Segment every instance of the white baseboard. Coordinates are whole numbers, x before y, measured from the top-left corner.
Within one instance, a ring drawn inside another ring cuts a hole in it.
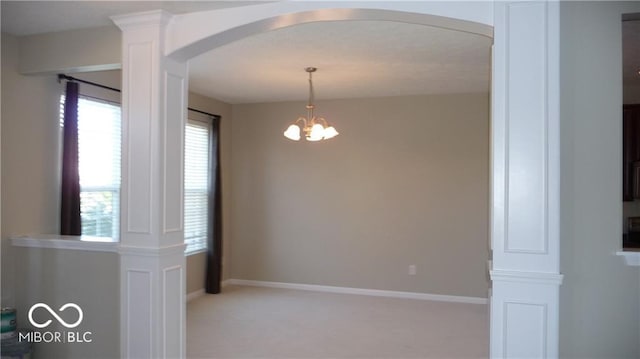
[[[205,290],[206,289],[202,288],[201,289],[191,292],[187,294],[187,302],[202,296],[206,294]],[[229,285],[231,280],[223,280],[225,281],[221,281],[220,286],[221,284],[221,289]]]
[[[191,292],[187,294],[187,302],[189,302],[197,298],[205,295],[205,290],[206,289],[202,288],[201,289]]]
[[[330,286],[289,283],[262,281],[235,279],[230,279],[225,281],[227,284],[264,287],[313,291],[324,292],[350,294],[374,296],[411,299],[438,301],[477,304],[488,304],[488,298],[457,296],[421,293],[381,290]]]

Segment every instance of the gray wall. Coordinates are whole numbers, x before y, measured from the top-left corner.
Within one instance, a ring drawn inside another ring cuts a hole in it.
[[[303,102],[233,105],[232,154],[232,241],[231,262],[233,278],[480,297],[487,297],[486,262],[488,258],[488,183],[489,123],[488,94],[468,94],[323,101],[317,103],[317,113],[332,121],[341,135],[323,143],[293,142],[283,137],[282,133],[287,125],[305,112]],[[417,265],[417,276],[409,276],[407,267],[412,264]]]
[[[638,3],[561,2],[561,160],[562,164],[561,177],[561,271],[566,277],[560,289],[560,353],[563,358],[636,358],[640,357],[639,344],[640,277],[637,267],[628,267],[614,253],[621,248],[622,229],[620,225],[622,216],[621,185],[622,119],[621,12],[640,11]]]

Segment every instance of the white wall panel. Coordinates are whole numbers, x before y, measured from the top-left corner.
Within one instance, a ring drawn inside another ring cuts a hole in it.
[[[163,313],[164,311],[162,330],[162,358],[179,358],[184,350],[184,346],[185,322],[184,311],[175,309],[185,307],[185,287],[183,266],[173,266],[163,270],[163,293],[162,297],[163,305]]]
[[[503,304],[505,333],[504,348],[505,357],[512,358],[522,358],[527,357],[544,358],[546,351],[546,337],[544,334],[547,330],[547,305],[515,302],[511,301]],[[522,341],[521,338],[528,338],[528,341]]]
[[[547,130],[546,91],[546,7],[545,3],[520,3],[507,6],[506,31],[507,42],[506,83],[506,106],[508,147],[507,166],[508,170],[507,217],[507,235],[505,239],[505,252],[514,252],[547,254],[546,197],[546,134]]]
[[[491,304],[491,358],[554,358],[558,356],[558,294],[562,276],[557,274],[530,273],[499,271],[492,271],[491,275],[493,282]]]
[[[153,75],[148,66],[152,59],[152,52],[153,46],[151,42],[129,44],[126,51],[127,59],[124,72],[125,80],[123,84],[125,88],[124,94],[126,98],[123,104],[127,127],[126,148],[123,152],[127,156],[126,172],[128,181],[123,181],[127,188],[126,194],[126,211],[127,215],[126,228],[127,232],[150,234],[151,230],[152,186],[152,145],[151,130],[152,102],[151,91],[153,84]]]
[[[183,152],[175,149],[184,147],[184,123],[186,104],[185,93],[186,85],[185,74],[179,75],[165,72],[165,81],[166,85],[165,92],[164,141],[164,157],[163,173],[164,177],[163,196],[163,233],[175,232],[183,230],[183,157]]]
[[[557,185],[559,148],[558,143],[558,68],[559,64],[557,6],[555,2],[535,1],[533,2],[496,3],[496,32],[494,41],[493,104],[493,211],[492,230],[494,250],[494,269],[537,271],[554,273],[558,271],[558,232],[557,211],[559,200]]]
[[[128,315],[124,318],[126,327],[124,337],[135,335],[136,341],[123,341],[126,346],[124,349],[128,358],[140,358],[151,357],[153,352],[153,347],[152,336],[148,329],[154,326],[152,310],[153,312],[154,307],[152,303],[153,294],[152,291],[152,282],[153,276],[151,271],[130,269],[126,271],[126,298]]]
[[[554,1],[495,2],[495,18],[493,58],[492,135],[492,247],[491,358],[554,358],[558,356],[558,291],[563,277],[559,273],[559,42],[558,3]]]

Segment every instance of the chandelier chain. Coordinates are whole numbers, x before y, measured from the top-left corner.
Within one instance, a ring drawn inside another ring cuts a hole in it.
[[[334,137],[339,134],[334,127],[327,123],[325,119],[320,117],[316,118],[314,115],[314,105],[315,95],[313,86],[312,75],[317,69],[314,67],[308,67],[304,70],[309,73],[309,94],[307,107],[307,117],[299,117],[295,122],[290,125],[284,133],[285,137],[292,140],[297,141],[301,138],[302,133],[308,141],[315,141],[326,140]],[[302,123],[302,128],[297,124]]]
[[[313,72],[309,71],[309,95],[307,108],[312,109],[314,108],[314,103],[315,97],[312,79],[312,73]]]

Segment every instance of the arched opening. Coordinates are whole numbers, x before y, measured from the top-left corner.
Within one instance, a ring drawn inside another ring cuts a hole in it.
[[[265,243],[273,243],[275,237],[285,238],[293,238],[295,235],[290,232],[283,231],[283,227],[286,227],[282,221],[290,221],[298,224],[296,226],[299,226],[301,218],[295,215],[297,213],[311,212],[308,209],[309,203],[315,201],[313,198],[306,198],[305,200],[307,202],[305,211],[305,203],[297,203],[302,206],[298,210],[291,210],[292,212],[284,218],[277,219],[270,223],[264,223],[260,215],[270,213],[273,216],[279,216],[272,213],[280,213],[286,212],[288,207],[290,210],[295,203],[283,203],[277,194],[288,195],[290,201],[296,202],[295,199],[302,199],[305,190],[291,191],[297,184],[305,183],[314,187],[320,183],[310,184],[308,178],[303,177],[298,178],[295,173],[296,169],[280,168],[272,171],[265,167],[273,166],[274,162],[279,162],[288,157],[291,163],[302,163],[300,158],[289,158],[286,154],[283,157],[283,150],[287,151],[281,146],[287,146],[286,143],[278,143],[283,141],[264,141],[264,137],[256,142],[255,131],[265,131],[265,137],[280,140],[282,136],[279,134],[281,128],[286,123],[286,116],[282,117],[282,124],[270,122],[269,125],[264,127],[253,126],[246,123],[242,125],[244,129],[239,129],[242,137],[234,137],[232,143],[234,143],[233,154],[241,151],[249,151],[244,153],[250,157],[254,156],[258,152],[261,152],[261,159],[252,158],[250,163],[245,163],[245,168],[240,168],[238,162],[234,162],[239,169],[236,171],[246,173],[246,170],[251,170],[251,177],[269,181],[270,183],[282,183],[284,187],[275,187],[267,189],[259,189],[243,186],[242,181],[234,181],[234,190],[239,192],[247,191],[254,193],[250,203],[237,204],[234,202],[234,206],[240,208],[233,212],[233,218],[239,217],[243,213],[242,218],[252,218],[252,224],[245,224],[244,227],[256,227],[253,233],[247,233],[242,227],[243,225],[238,224],[238,227],[233,227],[232,232],[237,230],[238,233],[234,234],[234,242],[242,243],[238,245],[238,250],[233,252],[241,252],[240,248],[252,247],[248,237],[259,236],[262,233],[264,235],[261,241],[254,242],[252,252],[259,257],[247,258],[245,262],[250,262],[262,263],[263,265],[265,262],[278,262],[280,265],[272,268],[275,271],[295,272],[291,263],[283,264],[286,261],[277,258],[277,256],[265,256],[265,251],[282,253],[284,248],[294,246],[293,243],[283,244],[283,243],[265,249]],[[479,26],[478,24],[469,24],[463,21],[445,19],[429,15],[417,15],[417,14],[389,12],[389,16],[384,16],[388,12],[373,10],[359,10],[359,13],[354,17],[356,20],[350,20],[346,17],[350,13],[342,10],[336,12],[339,16],[332,17],[327,15],[331,10],[319,11],[322,16],[312,11],[299,15],[301,20],[298,24],[292,24],[292,17],[288,17],[289,23],[274,19],[268,19],[229,30],[212,37],[209,37],[187,46],[187,49],[176,50],[170,54],[174,57],[182,58],[185,54],[199,54],[195,56],[200,56],[199,60],[208,50],[225,46],[225,56],[223,57],[220,51],[211,53],[212,58],[211,67],[207,68],[214,73],[213,65],[219,70],[219,66],[216,66],[214,61],[226,62],[227,56],[238,56],[238,58],[255,58],[254,55],[243,53],[242,55],[228,55],[229,52],[233,53],[233,50],[229,50],[229,47],[243,46],[241,44],[245,40],[262,34],[278,32],[279,30],[290,30],[294,32],[298,29],[301,31],[307,25],[330,23],[338,19],[342,25],[350,21],[364,25],[373,26],[372,22],[377,20],[378,24],[404,24],[415,31],[415,27],[435,27],[442,32],[434,31],[434,34],[424,35],[425,37],[433,36],[433,37],[442,36],[444,32],[452,30],[443,30],[450,27],[445,25],[455,25],[455,32],[463,32],[468,35],[470,33],[476,33],[469,30],[475,26],[483,34],[473,36],[483,37],[486,40],[483,42],[485,58],[483,59],[486,66],[483,70],[486,77],[483,99],[478,100],[486,105],[481,112],[484,112],[485,127],[479,131],[482,133],[477,133],[477,135],[484,138],[486,147],[480,149],[483,154],[484,167],[482,173],[476,174],[479,177],[478,183],[484,183],[484,192],[478,192],[474,194],[484,198],[484,208],[481,217],[484,218],[483,227],[474,229],[483,233],[474,238],[476,244],[467,247],[468,249],[473,246],[480,247],[480,251],[483,251],[484,257],[479,261],[476,261],[472,269],[470,267],[461,270],[460,267],[445,268],[441,267],[441,271],[451,273],[451,276],[455,276],[455,271],[474,271],[479,277],[483,277],[477,281],[481,281],[484,283],[486,278],[485,268],[486,268],[486,260],[488,259],[487,243],[489,242],[485,234],[488,232],[488,93],[489,92],[488,80],[489,81],[489,67],[490,67],[489,53],[490,54],[491,39],[488,36],[491,33],[485,30],[490,29],[488,26]],[[354,251],[363,250],[362,243],[353,243],[348,240],[345,240],[349,231],[333,233],[336,237],[342,237],[335,241],[331,241],[331,238],[326,238],[327,233],[313,233],[313,236],[306,235],[313,238],[309,241],[305,241],[305,238],[298,238],[297,245],[307,246],[309,253],[298,253],[298,258],[296,259],[299,264],[303,262],[307,264],[298,268],[297,273],[305,272],[305,266],[318,270],[318,266],[322,265],[309,260],[310,258],[305,259],[305,257],[316,255],[316,257],[347,257]],[[332,267],[343,270],[345,274],[342,279],[345,281],[332,281],[325,278],[316,278],[316,282],[310,281],[308,276],[301,275],[297,277],[271,277],[264,280],[270,282],[296,282],[297,281],[302,284],[320,284],[341,287],[364,287],[365,289],[391,290],[394,289],[398,291],[411,291],[411,288],[416,291],[421,291],[415,287],[401,285],[395,287],[383,284],[380,286],[380,283],[392,281],[390,274],[383,279],[384,275],[378,275],[378,281],[370,279],[367,285],[367,279],[360,278],[360,282],[350,277],[348,259],[338,260]],[[427,233],[421,230],[417,224],[419,219],[416,219],[400,221],[406,225],[413,227],[412,234],[404,231],[400,234],[390,232],[384,235],[385,239],[374,238],[377,237],[374,232],[380,232],[376,225],[385,226],[383,221],[369,217],[369,221],[373,222],[369,226],[372,229],[366,233],[359,234],[369,239],[374,246],[385,246],[388,245],[385,241],[397,241],[399,237],[408,237],[413,234],[414,237],[423,237],[435,236],[434,233]],[[424,221],[426,217],[433,227],[446,223],[458,227],[455,218],[450,214],[466,210],[460,206],[458,209],[451,208],[444,211],[444,204],[441,209],[445,212],[449,213],[449,218],[434,220],[434,213],[428,214],[424,206],[413,207],[413,212],[405,207],[405,214],[411,217],[422,217]],[[359,134],[360,139],[355,138],[345,140],[348,142],[358,141],[359,145],[355,146],[341,147],[325,147],[324,151],[329,151],[324,153],[329,153],[333,158],[339,158],[340,154],[361,152],[364,153],[367,146],[371,149],[375,147],[374,143],[362,142],[362,136],[376,138],[380,135],[374,133]],[[321,165],[325,168],[319,172],[323,172],[330,177],[322,179],[326,188],[329,187],[336,189],[340,188],[356,188],[356,184],[368,182],[364,176],[350,176],[353,177],[350,182],[342,183],[342,185],[327,184],[331,183],[331,172],[334,172],[330,169],[335,168],[335,161],[333,163],[322,163]],[[414,280],[421,277],[423,281],[426,273],[438,271],[436,268],[431,268],[423,263],[418,264],[419,274],[417,277],[407,277],[406,267],[416,260],[396,259],[395,263],[389,263],[388,266],[402,267],[401,274],[396,273],[396,276],[404,279]],[[419,189],[419,180],[426,183],[430,181],[438,181],[433,178],[419,177],[423,175],[413,175],[414,182],[409,186],[414,189],[407,188],[408,183],[405,183],[404,194],[398,194],[404,198],[404,202],[410,201],[408,197],[419,198],[426,202],[429,195],[420,194],[422,191]],[[263,66],[260,61],[251,65],[246,70],[235,66],[232,72],[251,72],[251,71],[258,71],[262,73],[263,77],[269,77],[269,73],[278,72],[273,67]],[[252,85],[247,83],[238,83],[238,84],[220,81],[219,77],[217,82],[221,88],[237,87],[241,92],[251,91]],[[369,180],[369,190],[364,189],[362,192],[363,198],[354,198],[354,201],[362,201],[368,194],[373,197],[382,188],[377,187],[380,183],[372,184],[377,181]],[[346,160],[338,166],[348,167],[349,160],[352,164],[361,163],[372,160],[368,156],[358,158],[345,157]],[[447,295],[457,295],[461,297],[466,293],[459,291],[439,291],[433,288],[423,288],[422,291],[427,293],[438,293]],[[422,139],[409,137],[400,137],[396,139],[401,143],[402,141],[420,143],[420,142],[432,142],[436,138],[428,136]],[[344,106],[351,106],[339,101],[324,105],[333,107],[332,114],[339,115],[336,113],[344,109]],[[258,149],[258,147],[247,148],[237,144],[245,137],[251,137],[253,142],[257,146],[265,146]],[[341,76],[344,76],[347,71],[340,71],[340,66],[335,64],[331,67],[333,71],[325,70],[323,74],[322,66],[319,75],[332,76],[332,72],[336,72],[337,69]],[[234,124],[248,119],[235,118],[247,108],[241,104],[234,107]],[[364,265],[351,263],[351,269],[356,271],[367,271],[367,268],[372,267],[371,263],[363,261]],[[326,250],[326,247],[337,248],[339,246],[335,243],[328,244],[328,242],[342,242],[343,249],[347,248],[348,253],[339,253]],[[448,234],[455,230],[453,228],[441,229],[440,235],[450,237],[449,243],[456,242],[459,238],[453,238]],[[472,294],[471,290],[465,294],[470,297],[486,297],[486,287]],[[419,126],[428,122],[425,119],[421,121],[416,113],[410,116],[414,116],[416,121],[412,123],[410,121],[407,126]],[[387,209],[394,208],[390,210],[393,212],[402,212],[402,209],[390,203],[395,202],[391,194],[390,201],[387,201]],[[337,205],[333,210],[325,208],[325,211],[316,214],[315,217],[322,216],[322,213],[334,214],[339,211],[341,205]],[[292,68],[289,69],[295,75],[304,67],[300,64],[292,65]],[[443,197],[436,201],[438,203],[445,203],[448,201],[459,201],[453,198],[447,198],[443,193]],[[426,261],[428,252],[423,246],[422,249],[413,251],[419,256],[421,252]],[[416,97],[409,103],[417,113],[418,112],[416,103],[421,101]],[[258,279],[255,277],[255,272],[247,277],[227,277],[232,279]],[[420,149],[426,152],[422,154],[431,157],[427,153],[438,153],[438,149]],[[307,233],[311,225],[310,222],[297,229]],[[397,220],[393,220],[385,225],[395,227],[402,225]],[[468,165],[472,165],[474,160],[470,158],[467,165],[461,164],[456,168],[460,169],[469,167]],[[312,169],[298,167],[298,174],[310,172]],[[440,149],[439,155],[454,151],[454,148]],[[338,278],[340,275],[337,269],[326,277]],[[473,175],[463,175],[456,179],[467,178],[469,181],[473,181]],[[256,45],[252,43],[243,47],[249,47],[258,53],[260,50],[255,50]],[[366,218],[355,218],[355,221],[362,224],[366,222]],[[412,240],[408,238],[402,238],[403,243],[400,246],[406,245]],[[335,92],[333,87],[328,89],[325,86],[325,94]],[[390,159],[378,162],[382,167],[387,167],[383,163],[392,162]],[[263,112],[263,120],[269,116],[277,116],[275,113],[267,114]],[[252,269],[254,272],[265,271],[265,268],[258,267]],[[435,169],[435,165],[431,168],[432,172],[442,172],[443,168]],[[216,82],[215,78],[209,78],[203,82],[211,83]],[[399,90],[394,97],[408,95]],[[449,188],[444,192],[454,194],[455,188]],[[324,81],[324,85],[331,84],[336,78]],[[437,137],[436,132],[443,129],[432,128],[433,131],[432,135]],[[471,191],[472,186],[461,185],[457,188],[461,189],[466,187]],[[265,202],[279,203],[268,208]],[[340,97],[324,96],[324,99],[339,99]],[[441,248],[441,251],[450,252],[453,250],[451,248]],[[352,112],[350,118],[354,121],[353,114],[357,117],[358,111]],[[462,128],[458,128],[458,132],[462,136],[465,130]],[[315,243],[325,248],[315,248],[311,244]],[[440,100],[431,97],[432,105]],[[486,341],[483,356],[488,354],[488,348],[486,348]],[[382,74],[375,72],[370,75],[380,77]],[[277,42],[277,39],[272,38],[268,41],[269,43]],[[352,208],[352,212],[361,211],[360,208]],[[436,249],[431,251],[431,254],[438,256]],[[361,74],[353,75],[353,77],[362,79]],[[388,97],[389,95],[369,96],[369,97]],[[201,332],[195,328],[188,333]],[[388,168],[389,171],[394,172],[398,170],[395,168]],[[304,98],[304,87],[299,91]],[[289,42],[291,39],[289,36],[282,34]],[[436,262],[436,258],[429,258],[428,261]],[[417,129],[414,127],[413,134],[418,134]],[[288,185],[289,191],[288,193],[283,192]],[[334,218],[328,221],[333,223],[338,219]],[[390,122],[398,122],[401,127],[401,121],[391,120]],[[287,150],[292,152],[296,152],[292,147]],[[300,49],[301,54],[307,52],[304,49]],[[399,265],[398,261],[409,261]],[[190,63],[190,70],[193,70],[193,63]],[[345,218],[348,221],[354,221],[353,218]],[[264,234],[270,228],[272,233]],[[318,46],[327,50],[331,50],[321,45]],[[261,101],[272,102],[273,100],[268,99]],[[456,182],[452,176],[450,183]],[[275,111],[288,111],[284,108]],[[451,161],[448,162],[452,165],[449,170],[454,169]],[[375,204],[381,210],[380,203]],[[192,78],[190,85],[195,85]],[[423,161],[420,166],[427,166]],[[405,249],[412,252],[412,247]],[[323,31],[322,29],[314,28],[314,30]],[[464,196],[459,190],[458,193],[460,196]],[[407,196],[408,193],[413,193],[413,196]],[[435,188],[439,185],[433,184],[432,187]],[[379,177],[385,177],[381,174],[376,175]],[[321,237],[325,236],[326,240],[323,241]],[[373,253],[382,256],[383,253]],[[352,130],[351,133],[356,134],[356,131]],[[261,88],[264,84],[255,87]],[[243,157],[244,155],[238,155],[238,158]],[[425,41],[425,47],[429,47]],[[341,67],[347,67],[345,63]],[[327,269],[325,271],[331,271],[331,268]],[[447,101],[446,97],[441,100]],[[348,126],[347,120],[344,125]],[[408,26],[409,23],[415,27]],[[470,131],[471,127],[465,129]],[[271,63],[278,60],[271,60]],[[272,81],[271,86],[276,82]],[[239,101],[246,102],[246,99]],[[376,113],[378,110],[371,110]],[[450,128],[449,131],[456,131]],[[316,161],[323,161],[316,158]],[[329,203],[330,199],[325,198]],[[468,206],[467,209],[475,206]],[[361,206],[371,206],[371,204]],[[405,32],[411,32],[405,29]],[[437,53],[438,50],[432,50]],[[315,60],[321,62],[321,59]],[[370,102],[375,99],[369,99]],[[440,122],[446,122],[446,119]],[[432,124],[439,122],[430,122]],[[420,46],[419,42],[416,47]],[[399,143],[395,143],[396,147]],[[442,160],[443,163],[447,160]],[[409,165],[407,162],[404,165]],[[297,178],[295,181],[292,178]],[[381,197],[380,200],[385,200]],[[312,58],[315,56],[308,56]],[[263,125],[265,122],[261,121]],[[387,192],[394,192],[387,190]],[[315,63],[313,65],[319,65]],[[468,90],[470,92],[474,90]],[[393,101],[387,103],[393,103]]]
[[[493,37],[493,30],[491,26],[486,24],[422,13],[417,13],[402,11],[359,8],[354,9],[336,8],[305,11],[265,18],[206,35],[201,29],[193,35],[199,37],[195,41],[189,42],[182,40],[182,46],[176,44],[176,48],[169,49],[168,56],[180,61],[186,61],[211,50],[229,43],[258,34],[287,27],[315,22],[340,21],[386,21],[406,23],[430,26],[452,30],[472,33],[483,36]],[[191,24],[176,24],[176,38],[188,34],[197,26],[202,26],[207,23],[206,17],[197,19],[205,22],[199,25]]]

